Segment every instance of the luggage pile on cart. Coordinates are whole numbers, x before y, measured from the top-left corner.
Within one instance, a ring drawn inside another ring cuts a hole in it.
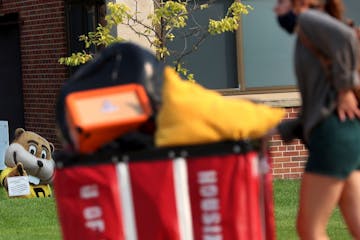
[[[158,128],[156,119],[163,103],[163,67],[150,52],[130,43],[120,43],[105,49],[101,55],[92,62],[84,66],[66,83],[61,91],[57,107],[57,122],[63,138],[65,150],[56,155],[57,168],[54,184],[58,213],[64,239],[81,239],[158,240],[163,239],[196,240],[275,239],[275,230],[271,174],[269,170],[270,162],[258,139],[246,140],[225,139],[221,141],[177,146],[157,146],[154,137]]]

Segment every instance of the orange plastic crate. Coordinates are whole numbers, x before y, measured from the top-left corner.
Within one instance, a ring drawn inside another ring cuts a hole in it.
[[[137,128],[151,116],[152,112],[151,105],[143,86],[136,84],[129,84],[119,86],[88,90],[81,91],[69,94],[66,98],[66,117],[70,132],[71,138],[77,150],[83,153],[90,153],[96,150],[103,145],[120,136]]]

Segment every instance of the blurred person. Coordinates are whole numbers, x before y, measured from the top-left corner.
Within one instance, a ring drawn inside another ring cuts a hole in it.
[[[358,41],[354,30],[342,22],[343,16],[343,3],[338,0],[278,0],[274,9],[281,27],[289,33],[298,35],[296,43],[294,56],[296,77],[302,101],[302,107],[298,118],[285,121],[279,125],[277,129],[284,141],[288,142],[295,138],[301,138],[309,150],[309,156],[301,182],[299,205],[297,220],[297,231],[300,239],[328,239],[326,229],[328,221],[334,209],[338,206],[352,235],[356,239],[360,239],[360,126],[358,102],[353,90],[360,85],[360,81],[357,71],[359,48]],[[300,39],[300,34],[304,35],[318,50],[330,60],[331,68],[327,69],[316,55]]]

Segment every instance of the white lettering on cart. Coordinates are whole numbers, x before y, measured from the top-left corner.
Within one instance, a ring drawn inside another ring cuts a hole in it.
[[[210,170],[206,171],[202,171],[198,172],[198,179],[200,199],[201,218],[202,224],[202,240],[223,240],[222,234],[221,217],[220,209],[219,192],[217,177],[217,172],[214,170]]]
[[[99,195],[98,186],[96,185],[87,185],[82,187],[81,186],[80,193],[80,197],[83,199],[97,198]]]
[[[104,232],[105,230],[105,224],[102,218],[103,213],[101,207],[99,206],[88,206],[83,209],[83,216],[85,220],[85,227],[90,229],[94,231]],[[80,188],[80,198],[86,200],[96,198],[100,197],[99,196],[99,192],[98,185],[85,185]]]

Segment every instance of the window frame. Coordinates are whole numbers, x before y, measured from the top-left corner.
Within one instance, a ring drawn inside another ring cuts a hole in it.
[[[244,56],[243,41],[242,34],[243,36],[243,31],[241,22],[238,29],[237,29],[235,38],[236,46],[235,45],[237,60],[236,64],[237,72],[237,80],[239,84],[240,88],[214,89],[219,92],[223,95],[240,95],[270,93],[281,93],[294,92],[298,92],[298,87],[295,85],[289,85],[269,87],[253,87],[247,88],[246,86]],[[241,17],[240,16],[240,21],[242,22]]]

